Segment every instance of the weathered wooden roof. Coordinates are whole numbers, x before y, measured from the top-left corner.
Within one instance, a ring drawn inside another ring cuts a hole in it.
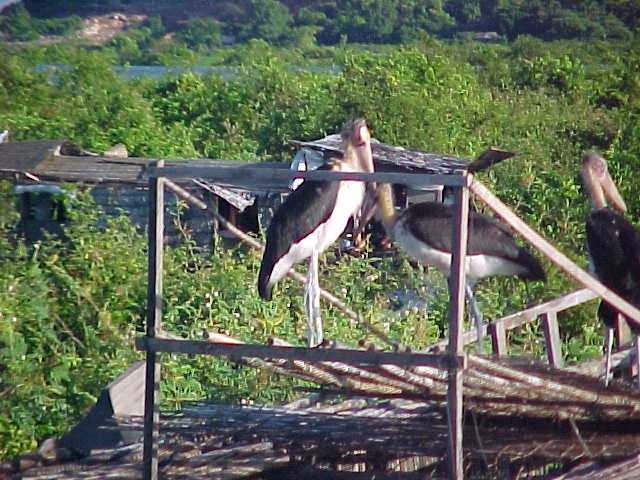
[[[42,140],[40,141],[8,142],[0,144],[0,174],[26,174],[42,181],[62,182],[107,183],[122,183],[139,184],[146,183],[143,173],[145,168],[155,164],[159,159],[138,157],[116,158],[110,156],[90,155],[85,151],[64,140]],[[458,173],[469,163],[466,159],[445,155],[415,151],[389,145],[374,141],[372,145],[374,160],[382,171],[397,169],[408,171],[421,171],[425,173],[444,174]],[[225,168],[238,167],[250,169],[265,168],[290,168],[287,163],[248,163],[202,158],[197,159],[165,159],[165,167],[216,167]],[[293,142],[303,147],[334,153],[340,151],[340,135],[333,135],[311,142]],[[258,187],[270,191],[286,191],[289,184],[267,183]]]
[[[471,161],[467,159],[443,154],[424,152],[386,144],[372,138],[372,152],[377,169],[384,171],[399,169],[405,171],[420,171],[424,173],[441,174],[451,174],[460,173]],[[333,134],[318,140],[308,141],[291,141],[296,145],[303,148],[309,148],[330,154],[341,153],[341,138],[339,134]]]

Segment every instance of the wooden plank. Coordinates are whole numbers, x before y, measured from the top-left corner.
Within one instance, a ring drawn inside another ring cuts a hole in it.
[[[449,339],[449,354],[453,357],[463,356],[463,331],[465,296],[465,263],[467,247],[468,231],[469,197],[467,187],[456,188],[455,197],[455,219],[452,232],[453,242],[451,269],[449,281],[450,298]],[[456,365],[452,365],[449,371],[449,379],[447,393],[447,406],[449,435],[448,442],[448,454],[450,478],[454,480],[463,479],[463,452],[462,448],[463,434],[462,424],[463,416],[463,370]]]
[[[549,364],[555,368],[563,368],[562,346],[559,333],[559,328],[557,319],[557,315],[555,311],[551,311],[541,315],[540,316],[542,322],[546,345],[547,356]]]
[[[280,168],[248,168],[248,164],[244,164],[234,168],[200,167],[168,167],[161,170],[151,167],[144,171],[144,176],[151,178],[161,175],[170,179],[183,178],[205,178],[209,181],[237,187],[252,187],[275,182],[288,182],[293,179],[300,178],[325,181],[356,180],[371,182],[383,182],[403,184],[414,186],[437,185],[458,186],[463,185],[464,180],[462,175],[380,172],[373,173],[337,172],[320,170],[302,171],[296,171]]]
[[[500,322],[493,322],[488,325],[492,343],[492,351],[494,356],[502,356],[507,354],[507,349],[506,332],[504,324]]]
[[[626,321],[622,315],[618,314],[616,318],[614,329],[614,336],[616,348],[619,349],[623,346],[632,343],[632,333]]]
[[[164,182],[162,178],[157,177],[149,180],[149,238],[147,318],[146,331],[147,338],[154,339],[162,329],[163,259],[164,223]],[[157,480],[158,476],[159,403],[159,385],[161,372],[160,355],[155,351],[146,351],[146,357],[144,427],[143,462],[143,476],[145,480]]]
[[[582,288],[558,298],[537,305],[521,311],[493,320],[492,323],[501,323],[506,330],[509,330],[530,322],[534,320],[539,316],[549,312],[559,312],[599,297],[597,294],[586,288]]]
[[[367,351],[344,349],[332,349],[297,347],[275,346],[256,344],[230,344],[226,342],[219,343],[206,341],[186,340],[178,340],[155,337],[143,336],[136,339],[136,348],[140,350],[171,353],[201,354],[236,357],[249,357],[266,359],[272,358],[295,360],[342,362],[358,365],[379,365],[384,364],[410,366],[427,366],[446,369],[453,365],[464,365],[466,361],[464,355],[454,359],[448,354],[429,354]]]
[[[640,328],[640,310],[606,287],[600,282],[573,262],[522,220],[480,182],[474,179],[469,188],[482,200],[500,217],[533,246],[537,249],[572,278],[604,299],[614,307],[623,313],[635,324]]]

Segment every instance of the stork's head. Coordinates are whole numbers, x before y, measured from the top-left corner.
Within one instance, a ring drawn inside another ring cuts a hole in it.
[[[582,178],[589,195],[591,205],[593,209],[599,209],[604,208],[609,204],[621,212],[626,212],[626,205],[622,197],[618,191],[608,171],[606,160],[595,152],[589,152],[583,157],[581,171]]]
[[[374,167],[371,146],[371,136],[365,121],[362,117],[346,121],[342,129],[341,135],[345,161],[354,163],[352,167],[365,172],[374,173]]]

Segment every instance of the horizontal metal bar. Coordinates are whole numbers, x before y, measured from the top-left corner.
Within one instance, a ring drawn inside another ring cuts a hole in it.
[[[268,167],[260,168],[250,168],[246,164],[236,167],[166,167],[162,168],[150,167],[144,171],[143,177],[188,178],[204,178],[212,182],[218,182],[238,187],[270,182],[280,182],[285,183],[297,178],[326,181],[353,180],[396,183],[414,186],[444,185],[451,186],[461,186],[466,185],[467,181],[462,175],[452,174],[431,174],[419,172],[411,173],[379,172],[373,173],[337,172],[321,170],[297,171],[289,169]]]
[[[217,343],[205,341],[163,339],[144,336],[136,338],[136,348],[145,351],[191,354],[203,354],[220,356],[249,357],[266,359],[273,358],[295,360],[341,362],[362,365],[379,365],[383,364],[409,366],[427,366],[445,369],[455,366],[459,368],[466,368],[466,356],[452,357],[447,353],[441,354],[429,354],[365,351],[345,349],[327,349],[317,348],[270,346],[266,345]]]

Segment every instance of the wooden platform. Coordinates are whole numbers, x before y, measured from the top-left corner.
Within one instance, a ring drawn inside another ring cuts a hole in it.
[[[308,476],[315,478],[388,478],[407,479],[447,477],[446,370],[422,366],[404,368],[390,365],[359,367],[345,363],[239,357],[231,361],[315,382],[323,390],[287,405],[267,407],[244,407],[202,404],[160,417],[159,463],[161,476],[168,479],[235,478],[293,479]],[[594,478],[608,478],[606,472],[624,472],[626,479],[640,474],[640,464],[633,460],[640,452],[640,394],[625,382],[615,382],[606,389],[598,378],[519,359],[498,360],[469,355],[464,375],[465,418],[464,439],[465,478],[508,475],[500,478],[554,478],[561,479]],[[88,451],[86,457],[78,458],[63,450],[24,464],[19,479],[63,479],[140,478],[141,472],[143,422],[140,416],[120,417],[108,429],[124,428],[127,437],[140,439],[127,445]]]

